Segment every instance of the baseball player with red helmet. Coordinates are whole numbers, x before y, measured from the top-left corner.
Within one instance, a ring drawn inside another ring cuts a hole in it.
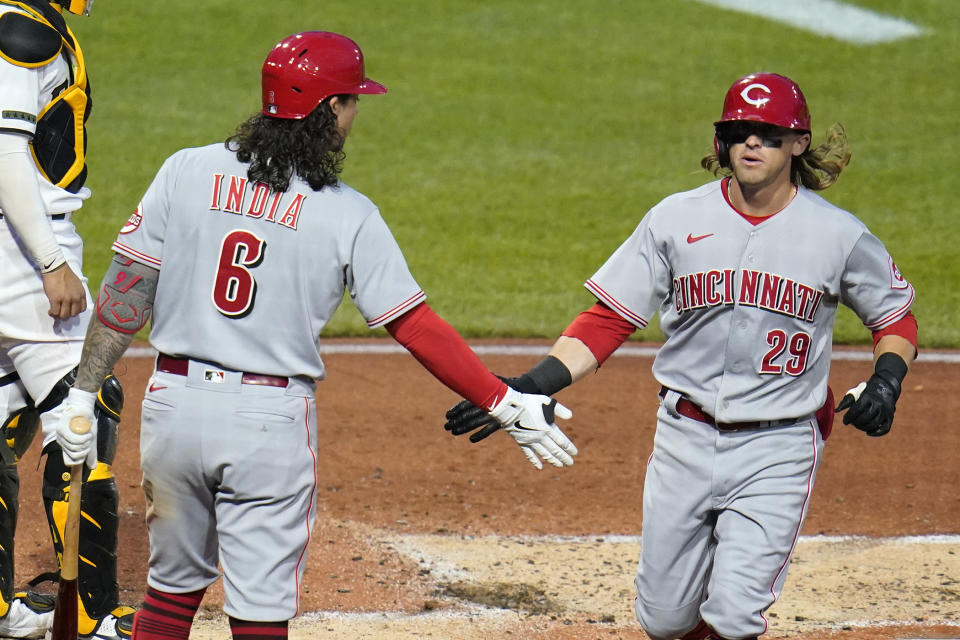
[[[552,394],[598,368],[635,330],[644,328],[657,311],[666,338],[653,364],[653,375],[661,385],[657,430],[643,488],[642,553],[637,571],[635,609],[639,621],[652,640],[746,639],[759,637],[768,627],[764,614],[780,594],[807,509],[824,444],[832,426],[833,398],[828,382],[834,320],[838,304],[849,306],[874,334],[874,371],[868,380],[845,394],[837,410],[847,410],[843,421],[875,437],[890,431],[903,378],[916,354],[917,324],[910,310],[915,294],[880,241],[856,218],[813,193],[834,183],[851,156],[842,127],[833,125],[825,142],[811,149],[811,121],[804,95],[791,79],[772,73],[755,73],[736,80],[726,95],[721,118],[715,124],[715,151],[700,162],[722,179],[663,200],[645,215],[633,233],[585,284],[599,302],[574,320],[541,363],[508,384],[526,393]],[[476,430],[470,439],[479,440],[496,430],[482,411],[464,401],[449,411],[446,427],[456,435]]]
[[[276,45],[261,68],[263,111],[241,125],[227,143],[181,150],[166,160],[112,247],[117,253],[100,289],[79,369],[57,436],[73,460],[85,460],[95,439],[71,433],[68,418],[91,413],[98,379],[113,366],[138,331],[151,319],[150,343],[160,352],[142,404],[141,459],[150,543],[148,590],[133,627],[135,639],[185,640],[206,588],[223,575],[226,611],[234,638],[286,638],[288,620],[296,615],[307,546],[315,513],[317,463],[315,382],[325,376],[317,337],[348,291],[370,327],[383,327],[443,383],[489,411],[515,439],[532,464],[572,465],[575,448],[553,422],[555,416],[570,418],[570,411],[546,397],[518,393],[490,373],[457,333],[431,310],[375,204],[339,180],[344,145],[357,114],[359,94],[384,94],[387,88],[365,76],[363,53],[353,40],[339,34],[317,31],[294,34]]]
[[[57,557],[61,557],[69,475],[54,432],[79,360],[87,321],[89,295],[82,272],[82,241],[71,218],[90,195],[86,182],[85,123],[91,109],[90,89],[83,54],[62,13],[88,14],[92,0],[0,0],[0,252],[3,266],[0,272],[0,455],[0,637],[42,637],[52,622],[52,607],[31,594],[14,592],[14,542],[19,496],[18,461],[41,428],[45,460],[42,495]],[[99,451],[84,479],[79,545],[79,617],[77,629],[81,638],[130,638],[134,610],[119,605],[116,566],[118,492],[111,468],[116,447],[117,429],[123,398],[119,383],[107,370],[94,389],[106,378],[95,404],[99,430]]]

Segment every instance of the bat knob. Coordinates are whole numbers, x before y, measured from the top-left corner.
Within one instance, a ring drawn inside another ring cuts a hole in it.
[[[75,416],[69,420],[69,424],[70,430],[79,435],[84,434],[90,431],[91,425],[90,420],[83,416]]]

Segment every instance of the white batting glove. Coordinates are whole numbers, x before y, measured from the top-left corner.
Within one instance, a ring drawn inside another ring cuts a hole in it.
[[[569,409],[547,396],[521,393],[510,387],[503,399],[489,410],[490,414],[503,425],[504,430],[512,436],[520,446],[527,459],[538,469],[543,469],[541,458],[556,467],[569,466],[573,464],[573,456],[578,453],[577,448],[554,423],[554,417],[569,419],[573,414]]]
[[[97,422],[93,412],[97,394],[71,387],[64,402],[63,410],[56,431],[56,439],[62,450],[64,463],[69,467],[80,464],[85,462],[87,467],[95,468],[97,463]],[[70,420],[78,416],[85,418],[90,421],[90,430],[84,434],[77,434],[70,427]]]

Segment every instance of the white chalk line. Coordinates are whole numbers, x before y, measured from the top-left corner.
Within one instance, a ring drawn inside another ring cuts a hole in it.
[[[923,35],[928,31],[904,18],[880,13],[848,3],[834,0],[697,0],[701,3],[758,16],[821,36],[862,45],[883,43]]]
[[[408,353],[402,345],[381,342],[371,343],[358,340],[358,342],[326,344],[321,343],[320,352],[322,356],[339,354],[358,355],[370,354],[385,355]],[[546,355],[549,350],[549,345],[482,344],[470,346],[478,355],[506,356],[531,356]],[[960,363],[960,352],[921,350],[918,362],[942,363],[953,364]],[[654,357],[660,348],[653,346],[627,344],[622,346],[611,357]],[[832,361],[870,361],[874,358],[872,352],[865,349],[860,351],[846,350],[834,351],[831,357]],[[157,353],[152,347],[137,347],[128,348],[124,357],[129,359],[142,358],[155,358]]]
[[[822,535],[800,536],[799,541],[806,544],[839,544],[853,542],[866,542],[887,545],[891,544],[904,545],[960,545],[960,535],[946,534],[930,534],[926,535],[884,537],[875,537],[859,535],[846,535],[830,536]],[[640,544],[642,538],[638,535],[612,535],[608,534],[577,536],[544,535],[538,536],[473,536],[446,534],[431,536],[437,538],[444,537],[465,540],[492,540],[529,542],[533,543],[540,542],[559,544],[600,543],[604,542],[618,544]]]
[[[335,621],[345,624],[367,624],[378,621],[386,621],[396,623],[437,620],[470,622],[482,618],[486,620],[515,617],[516,612],[472,603],[463,603],[455,609],[445,609],[415,613],[393,612],[349,612],[330,610],[311,611],[300,616],[295,624],[314,624],[319,621]],[[525,544],[545,543],[552,544],[590,544],[599,543],[640,545],[640,536],[630,535],[612,535],[562,536],[554,535],[532,536],[471,536],[450,534],[429,535],[429,537],[469,541],[519,542]],[[857,543],[911,545],[960,545],[960,535],[933,534],[913,536],[877,537],[857,535],[831,536],[801,536],[800,544],[828,544]],[[952,624],[950,619],[928,619],[920,622],[913,618],[904,620],[888,619],[863,619],[834,621],[820,627],[834,629],[909,626],[925,627]],[[433,569],[443,573],[434,558]]]

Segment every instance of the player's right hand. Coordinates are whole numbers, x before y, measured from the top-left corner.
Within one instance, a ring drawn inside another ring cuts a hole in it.
[[[573,458],[578,452],[576,447],[554,422],[556,417],[568,419],[573,415],[569,409],[547,396],[521,393],[509,387],[507,393],[489,412],[517,442],[530,463],[538,469],[543,467],[541,459],[557,467],[569,466],[573,465]]]
[[[97,465],[97,423],[94,413],[94,408],[97,397],[96,393],[88,392],[75,388],[71,388],[63,404],[63,409],[56,430],[56,440],[61,448],[64,462],[68,467],[84,463],[92,469]],[[70,422],[74,417],[82,417],[88,420],[90,424],[90,430],[83,434],[78,434],[71,429]]]
[[[485,410],[467,400],[463,400],[447,410],[445,417],[447,421],[443,427],[455,437],[474,431],[469,437],[470,442],[476,443],[494,433],[501,428],[500,423]],[[538,389],[532,387],[528,377],[515,377],[509,378],[497,375],[498,378],[510,387],[524,393],[540,393]]]
[[[62,320],[66,320],[79,314],[86,309],[87,292],[82,282],[74,272],[68,263],[64,262],[61,266],[49,272],[41,274],[44,292],[50,305],[48,312],[49,316]]]

